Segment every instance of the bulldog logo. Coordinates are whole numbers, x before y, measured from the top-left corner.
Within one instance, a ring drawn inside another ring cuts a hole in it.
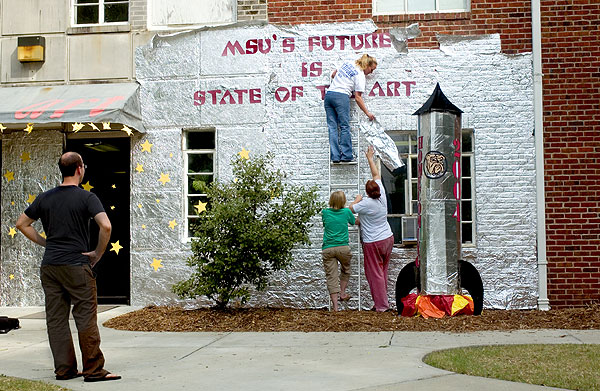
[[[446,157],[441,153],[437,151],[431,151],[426,154],[425,159],[424,172],[427,177],[431,179],[436,179],[441,177],[445,174],[447,170],[447,166]]]

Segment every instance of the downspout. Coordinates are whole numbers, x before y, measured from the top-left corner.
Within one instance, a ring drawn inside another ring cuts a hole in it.
[[[541,21],[540,0],[532,0],[531,10],[532,12],[532,37],[533,65],[534,115],[535,166],[536,174],[536,195],[537,225],[536,229],[537,245],[538,289],[538,310],[549,310],[550,308],[547,292],[547,272],[545,216],[544,163],[543,130],[542,62],[541,57],[542,53],[541,48]]]

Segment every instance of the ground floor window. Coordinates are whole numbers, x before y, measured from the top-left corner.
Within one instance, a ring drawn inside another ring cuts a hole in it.
[[[417,183],[417,131],[387,131],[388,135],[394,140],[400,157],[407,165],[392,172],[384,166],[381,167],[382,180],[385,188],[388,201],[388,221],[394,234],[394,243],[399,244],[415,244],[417,239],[417,224],[418,206]],[[475,214],[475,206],[473,198],[474,190],[474,176],[473,131],[465,128],[462,133],[462,155],[461,168],[462,174],[461,193],[461,213],[462,243],[466,245],[474,244],[475,232],[474,218]]]
[[[216,139],[214,129],[198,129],[184,131],[183,144],[185,177],[185,204],[186,226],[186,238],[193,237],[193,224],[200,216],[207,204],[206,187],[214,180],[215,172]]]

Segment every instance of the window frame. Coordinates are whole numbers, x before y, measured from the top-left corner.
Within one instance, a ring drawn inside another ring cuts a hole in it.
[[[148,31],[179,30],[186,30],[208,26],[219,26],[232,24],[238,22],[238,16],[237,1],[231,0],[232,10],[231,20],[221,20],[213,23],[201,22],[182,24],[177,23],[155,24],[153,19],[154,17],[153,11],[155,13],[153,0],[147,0],[147,18],[146,27]]]
[[[189,165],[189,155],[207,155],[211,154],[213,158],[213,164],[212,171],[193,174],[194,175],[212,175],[212,181],[216,180],[217,166],[217,133],[215,128],[195,128],[191,129],[183,129],[182,134],[183,175],[183,215],[185,220],[184,229],[184,241],[189,242],[195,237],[189,234],[191,219],[197,218],[201,215],[190,213],[189,206],[189,198],[194,197],[199,199],[208,195],[205,193],[190,194],[188,188],[189,185],[188,180],[191,175],[188,171]],[[187,149],[188,140],[187,135],[190,133],[199,133],[197,132],[213,133],[214,137],[214,149]]]
[[[77,0],[71,0],[71,27],[82,27],[105,26],[110,26],[129,25],[130,21],[131,0],[126,0],[117,2],[113,0],[94,0],[97,2],[99,8],[98,21],[97,23],[90,23],[76,24],[77,14],[77,8],[81,6],[89,6],[97,3],[90,3],[77,4]],[[127,21],[115,22],[105,22],[105,8],[106,2],[111,3],[126,3],[128,7]]]
[[[439,0],[435,0],[435,10],[430,10],[408,11],[378,11],[377,5],[380,0],[372,0],[372,13],[374,16],[383,15],[388,15],[427,14],[457,13],[470,12],[471,8],[471,0],[466,0],[467,4],[465,9],[461,9],[439,10]],[[408,0],[397,0],[404,2],[404,9],[406,10],[408,5]]]

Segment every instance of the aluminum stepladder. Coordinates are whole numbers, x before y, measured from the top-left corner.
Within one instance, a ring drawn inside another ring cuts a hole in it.
[[[356,159],[356,163],[352,164],[343,163],[335,164],[331,162],[329,149],[327,154],[328,170],[328,198],[333,191],[342,190],[346,195],[347,203],[352,202],[356,195],[360,194],[362,189],[360,180],[361,168],[361,151],[360,146],[361,144],[359,126],[355,123],[351,123],[351,131],[353,150]],[[346,292],[352,296],[350,301],[357,303],[357,307],[360,312],[362,303],[361,290],[362,280],[361,268],[362,248],[360,240],[360,231],[359,226],[355,225],[348,228],[349,238],[349,243],[352,253],[351,268],[352,272],[349,280],[348,288],[352,287],[352,282],[356,280],[356,294]],[[328,292],[328,306],[331,311],[331,300]],[[342,301],[338,301],[338,305],[343,306]]]

